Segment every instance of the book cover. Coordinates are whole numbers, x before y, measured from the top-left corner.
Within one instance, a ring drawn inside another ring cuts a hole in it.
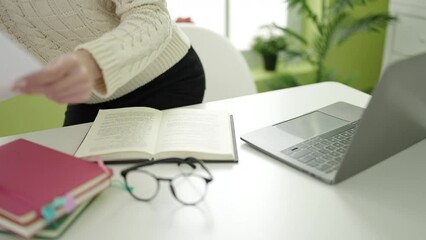
[[[19,139],[1,146],[0,147],[0,219],[4,219],[0,223],[5,229],[15,225],[23,227],[30,224],[39,219],[46,219],[45,223],[49,223],[49,218],[56,218],[65,213],[71,205],[77,206],[84,201],[105,189],[109,182],[111,176],[111,172],[95,164],[35,143],[23,139]],[[52,213],[48,213],[45,207],[48,207],[57,200],[61,200],[65,202],[60,206],[53,206]],[[41,222],[35,230],[39,227],[44,227]]]

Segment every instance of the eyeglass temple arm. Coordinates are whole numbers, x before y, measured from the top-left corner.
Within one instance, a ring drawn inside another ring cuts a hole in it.
[[[204,170],[208,173],[209,177],[210,178],[205,178],[207,182],[208,181],[209,182],[213,180],[213,176],[209,170],[208,169],[203,162],[203,161],[200,160],[192,157],[188,157],[190,158],[186,158],[185,161],[190,162],[188,161],[198,162]],[[194,166],[195,168],[195,165]]]
[[[123,175],[123,176],[128,173],[127,172],[137,169],[141,167],[152,165],[157,163],[166,162],[171,162],[175,163],[183,161],[181,160],[183,159],[175,158],[166,158],[168,159],[164,159],[153,161],[149,161],[143,162],[141,163],[126,169],[122,170],[121,175]]]
[[[155,161],[149,161],[138,164],[134,166],[121,171],[121,175],[124,177],[128,172],[139,168],[142,167],[152,165],[158,163],[167,162],[178,163],[179,165],[184,162],[191,166],[194,170],[197,167],[192,163],[197,162],[198,162],[204,170],[208,173],[209,177],[209,178],[205,180],[209,181],[209,182],[213,180],[213,177],[211,173],[207,168],[202,161],[197,159],[193,157],[189,157],[184,159],[178,158],[171,158],[163,159]]]

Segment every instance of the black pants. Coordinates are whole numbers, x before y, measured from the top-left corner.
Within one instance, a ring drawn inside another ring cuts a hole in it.
[[[65,115],[64,126],[66,126],[94,121],[97,114],[100,109],[107,109],[127,107],[138,106],[143,106],[155,108],[160,110],[188,105],[201,103],[203,99],[205,87],[205,77],[203,68],[198,56],[191,47],[187,54],[176,64],[171,68],[147,84],[119,98],[110,101],[97,104],[84,104],[68,105]]]

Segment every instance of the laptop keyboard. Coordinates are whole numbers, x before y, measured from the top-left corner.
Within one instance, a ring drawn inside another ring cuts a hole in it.
[[[347,150],[358,125],[358,121],[357,121],[312,138],[281,151],[284,154],[303,163],[319,170],[325,173],[329,173],[337,169],[342,161],[343,157]]]

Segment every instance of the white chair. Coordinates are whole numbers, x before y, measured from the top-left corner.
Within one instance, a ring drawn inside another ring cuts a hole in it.
[[[240,52],[234,47],[228,39],[208,29],[189,23],[179,23],[178,25],[189,38],[194,49],[200,58],[204,68],[206,79],[206,90],[203,102],[207,102],[234,97],[252,94],[257,92],[253,78],[251,74],[247,63]]]

